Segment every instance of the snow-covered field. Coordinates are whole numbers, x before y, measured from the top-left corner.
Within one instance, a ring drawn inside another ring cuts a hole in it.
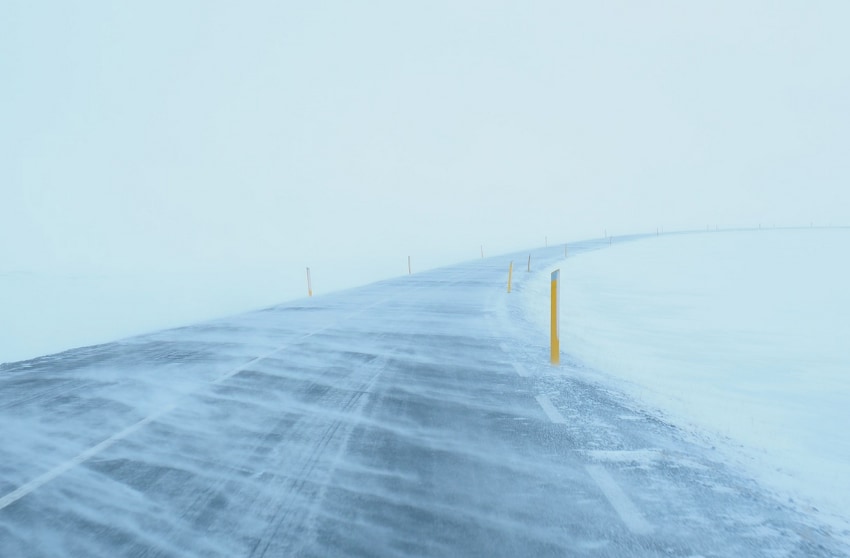
[[[107,556],[153,553],[187,556],[397,556],[565,556],[836,556],[846,547],[847,444],[843,442],[841,322],[848,301],[837,299],[847,271],[833,255],[850,239],[846,231],[768,231],[667,236],[608,246],[596,239],[571,246],[576,256],[563,261],[563,246],[532,250],[535,274],[514,266],[515,295],[504,292],[508,264],[524,255],[495,256],[194,325],[1,367],[0,444],[0,556]],[[71,334],[117,337],[142,327],[161,328],[166,319],[182,322],[257,304],[278,292],[274,274],[237,274],[148,276],[17,277],[17,297],[6,295],[30,326],[72,343]],[[563,366],[554,370],[544,357],[545,320],[537,333],[522,317],[547,315],[548,270],[560,266],[564,280]],[[794,299],[786,291],[812,285],[810,277],[831,276]],[[753,476],[795,503],[760,489]],[[682,429],[656,420],[656,410]],[[796,265],[784,263],[790,246]]]
[[[81,267],[74,271],[40,270],[14,271],[0,267],[0,363],[24,360],[83,346],[111,342],[127,337],[234,315],[305,297],[307,293],[305,269],[285,259],[278,261],[270,254],[268,264],[238,264],[206,268],[200,265],[166,270],[87,270]],[[329,257],[317,258],[311,267],[314,295],[353,288],[407,272],[407,260],[403,256],[392,262],[376,262],[355,254],[351,259]],[[413,260],[413,273],[450,262],[457,254],[438,256],[429,254]]]
[[[625,242],[570,258],[532,277],[523,292],[530,319],[541,332],[549,332],[547,315],[549,270],[562,268],[561,349],[568,358],[563,372],[588,377],[619,389],[711,445],[766,486],[846,531],[850,514],[850,320],[850,262],[847,257],[850,240],[849,229],[784,229],[666,235]]]
[[[281,302],[284,283],[279,274],[254,270],[250,272],[235,271],[230,273],[212,272],[140,273],[79,273],[9,272],[0,274],[0,363],[17,361],[87,345],[103,343],[134,335],[185,325],[259,308]]]
[[[665,235],[620,243],[562,261],[562,348],[566,373],[576,373],[616,387],[723,452],[725,458],[744,468],[767,486],[840,522],[850,518],[850,438],[845,425],[850,424],[850,293],[850,266],[844,256],[850,246],[849,229],[791,229]],[[61,275],[0,273],[0,362],[9,362],[267,306],[280,301],[279,278],[274,273],[192,274]],[[547,332],[548,270],[521,279],[518,289],[531,318],[544,336]]]

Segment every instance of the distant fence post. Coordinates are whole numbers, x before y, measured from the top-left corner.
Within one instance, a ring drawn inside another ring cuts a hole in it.
[[[312,297],[313,292],[312,291],[311,274],[310,269],[308,266],[306,269],[307,286],[308,290],[308,297]]]
[[[509,270],[507,286],[507,293],[511,293],[512,274],[512,270],[513,262],[511,261],[509,265]]]
[[[527,273],[528,272],[530,272],[531,254],[529,254],[528,259]]]
[[[409,275],[412,275],[411,260],[411,256],[408,256],[408,267]]]
[[[560,282],[560,269],[551,272],[551,315],[550,338],[550,356],[551,364],[558,365],[560,360],[559,331],[559,304]]]

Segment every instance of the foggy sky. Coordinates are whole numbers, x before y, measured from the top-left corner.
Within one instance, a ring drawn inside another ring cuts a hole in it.
[[[406,272],[408,254],[419,269],[478,257],[481,243],[488,255],[553,242],[632,232],[722,226],[848,224],[850,120],[849,3],[841,1],[687,2],[502,2],[498,1],[234,2],[41,2],[6,0],[0,14],[0,271],[40,269],[266,269],[281,274],[282,293],[301,293],[304,267],[311,264],[325,285],[344,286]]]

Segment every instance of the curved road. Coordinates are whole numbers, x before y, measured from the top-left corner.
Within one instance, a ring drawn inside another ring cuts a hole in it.
[[[546,364],[547,347],[529,337],[515,296],[504,293],[508,256],[481,260],[212,322],[0,366],[0,557],[165,557],[410,556],[844,556],[848,550],[826,532],[714,459],[711,450],[684,442],[675,428],[633,408],[625,397],[572,378],[569,363],[554,370]],[[534,266],[548,265],[564,255],[561,247],[535,251]],[[571,256],[603,244],[571,245]],[[518,290],[527,275],[515,273]]]

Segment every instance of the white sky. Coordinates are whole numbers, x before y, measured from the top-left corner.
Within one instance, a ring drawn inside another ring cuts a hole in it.
[[[407,254],[419,269],[476,257],[482,242],[488,255],[563,240],[667,228],[850,223],[850,32],[850,1],[573,2],[431,1],[299,2],[163,1],[125,2],[4,0],[0,14],[0,270],[274,268],[293,295],[303,292],[303,267],[312,265],[317,282],[341,286],[406,272]]]

